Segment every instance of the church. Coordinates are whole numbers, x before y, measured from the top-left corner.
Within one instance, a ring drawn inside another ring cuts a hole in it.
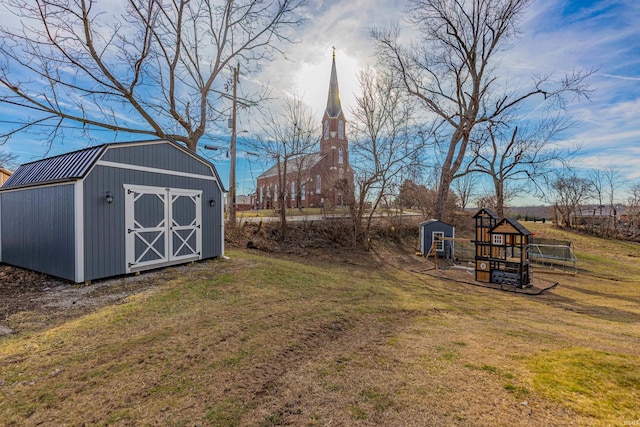
[[[354,174],[349,162],[348,142],[345,130],[346,122],[340,101],[334,49],[329,85],[327,105],[322,120],[322,133],[320,139],[318,152],[301,155],[287,160],[287,178],[279,180],[277,163],[257,177],[256,204],[259,209],[280,209],[277,196],[279,181],[284,183],[285,199],[285,208],[310,208],[315,207],[324,208],[343,207],[353,198]]]

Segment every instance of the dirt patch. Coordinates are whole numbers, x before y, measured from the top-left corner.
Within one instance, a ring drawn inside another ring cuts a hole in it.
[[[119,302],[131,295],[156,286],[162,282],[162,276],[168,273],[159,270],[140,275],[125,276],[93,282],[89,285],[76,284],[68,281],[43,274],[7,265],[0,265],[0,326],[0,336],[25,330],[38,330],[59,324],[67,320],[79,317],[98,308]]]

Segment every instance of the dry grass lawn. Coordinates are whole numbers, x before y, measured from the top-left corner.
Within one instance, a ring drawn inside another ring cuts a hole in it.
[[[526,223],[538,236],[573,240],[580,262],[579,276],[549,276],[561,285],[539,296],[520,295],[443,280],[410,271],[426,261],[379,247],[379,256],[329,261],[309,255],[305,258],[280,258],[256,251],[233,250],[229,260],[215,260],[165,271],[155,285],[118,303],[99,308],[83,316],[44,327],[33,319],[34,313],[15,313],[6,322],[19,333],[0,338],[0,425],[44,425],[373,426],[466,425],[470,426],[639,425],[640,417],[640,246],[568,234],[545,225]],[[536,270],[534,278],[544,278],[544,273]]]

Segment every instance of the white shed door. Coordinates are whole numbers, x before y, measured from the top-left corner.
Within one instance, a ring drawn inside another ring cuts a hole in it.
[[[154,266],[179,261],[201,259],[201,243],[202,239],[201,218],[201,191],[168,188],[133,186],[125,185],[125,202],[126,252],[127,272],[135,271]]]

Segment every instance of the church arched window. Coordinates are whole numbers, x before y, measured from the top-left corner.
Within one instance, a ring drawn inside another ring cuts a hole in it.
[[[338,148],[338,162],[339,164],[343,164],[344,160],[343,155],[343,150],[342,148]]]
[[[330,122],[326,121],[324,123],[324,138],[327,139],[329,138],[329,123]]]
[[[318,174],[316,178],[316,194],[321,194],[321,176]]]
[[[295,200],[295,183],[293,180],[291,183],[291,200]]]
[[[338,126],[338,131],[339,137],[340,139],[344,139],[344,122],[341,120],[340,119]]]

